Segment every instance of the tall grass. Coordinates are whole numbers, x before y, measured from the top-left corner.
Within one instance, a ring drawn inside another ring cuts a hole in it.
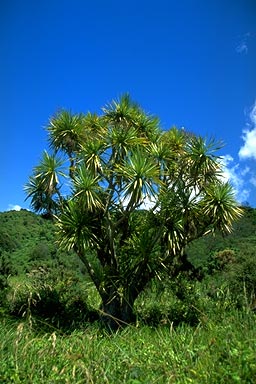
[[[184,384],[191,383],[200,384],[255,383],[256,371],[256,318],[247,290],[243,289],[243,299],[238,307],[230,286],[216,280],[197,283],[187,280],[180,280],[162,285],[153,284],[136,302],[137,324],[111,334],[106,332],[97,321],[97,316],[93,319],[89,316],[93,307],[96,313],[100,301],[91,284],[87,282],[81,283],[68,274],[60,279],[55,279],[47,273],[11,280],[0,316],[0,384],[18,383],[31,384],[120,384],[124,383],[133,384]]]
[[[194,327],[183,324],[176,327],[171,323],[157,327],[142,326],[138,327],[132,326],[113,334],[108,334],[95,324],[69,334],[62,334],[55,330],[45,333],[37,333],[28,322],[14,322],[7,318],[2,319],[0,330],[1,345],[0,352],[0,383],[7,383],[45,384],[58,383],[72,383],[76,384],[89,383],[101,384],[108,383],[148,384],[152,383],[206,383],[255,383],[256,371],[256,338],[255,315],[246,311],[230,310],[216,322],[214,318],[204,320]]]

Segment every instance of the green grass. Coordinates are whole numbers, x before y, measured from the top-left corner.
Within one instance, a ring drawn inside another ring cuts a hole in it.
[[[136,327],[131,326],[114,334],[107,334],[96,324],[89,326],[83,330],[77,330],[69,334],[60,334],[56,329],[46,333],[36,332],[29,322],[17,322],[6,318],[2,320],[0,327],[1,348],[0,353],[0,383],[7,383],[45,384],[58,383],[96,383],[100,384],[109,383],[147,384],[154,383],[211,383],[254,383],[256,375],[256,338],[255,315],[249,312],[232,310],[216,320],[207,318],[196,327],[192,327],[183,324],[175,328],[172,324],[163,325],[155,328],[141,325]]]

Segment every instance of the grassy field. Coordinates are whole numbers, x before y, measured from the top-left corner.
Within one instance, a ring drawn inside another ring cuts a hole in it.
[[[7,383],[45,384],[56,383],[72,383],[76,384],[89,383],[126,383],[133,384],[146,383],[208,383],[255,383],[256,371],[256,338],[255,315],[251,312],[231,310],[213,318],[206,318],[194,327],[185,324],[174,327],[172,323],[153,327],[143,325],[131,326],[112,334],[106,332],[96,323],[75,331],[69,334],[62,333],[55,329],[47,332],[41,332],[27,320],[19,321],[4,317],[1,322],[0,331],[1,344],[0,357],[0,383]]]

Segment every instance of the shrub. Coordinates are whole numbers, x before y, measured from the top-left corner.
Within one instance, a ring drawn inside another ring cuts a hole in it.
[[[13,284],[12,288],[8,295],[8,309],[11,314],[16,316],[27,317],[33,320],[41,320],[56,327],[63,328],[68,328],[72,325],[87,321],[90,316],[90,312],[86,300],[86,296],[81,293],[81,288],[77,288],[78,282],[77,278],[66,271],[48,270],[39,268],[30,272],[27,276],[24,282]]]
[[[197,324],[200,320],[201,313],[201,304],[199,292],[200,283],[189,280],[179,275],[176,279],[172,280],[166,279],[160,282],[155,279],[148,289],[137,299],[136,306],[137,313],[140,320],[145,323],[153,326],[158,325],[161,323],[171,323],[175,325],[182,323],[193,325]]]
[[[234,264],[230,269],[226,275],[227,280],[228,278],[231,293],[236,300],[238,306],[245,306],[249,308],[256,309],[256,304],[255,306],[256,298],[256,252],[246,252],[241,258],[238,263]]]
[[[0,304],[3,308],[5,306],[7,291],[8,293],[9,284],[8,280],[11,275],[15,275],[17,273],[15,268],[11,260],[10,255],[6,252],[2,252],[0,255]]]

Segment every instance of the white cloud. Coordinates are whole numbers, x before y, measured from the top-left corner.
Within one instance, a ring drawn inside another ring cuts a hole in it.
[[[251,170],[250,169],[247,165],[245,168],[241,170],[241,174],[243,177],[249,173],[250,173]]]
[[[248,131],[244,131],[243,139],[244,141],[244,145],[240,148],[239,152],[239,156],[241,159],[252,158],[256,159],[256,128],[252,129],[254,130]]]
[[[241,203],[251,200],[255,200],[256,174],[255,170],[256,150],[256,100],[247,114],[248,121],[246,127],[243,131],[243,144],[240,148],[238,154],[240,162],[238,162],[230,155],[223,156],[221,163],[223,170],[223,179],[229,181],[233,187],[237,200]]]
[[[222,178],[226,181],[230,182],[230,183],[233,187],[236,198],[238,202],[242,203],[248,200],[250,194],[250,190],[245,186],[245,182],[244,178],[250,171],[249,167],[247,165],[245,168],[241,169],[239,164],[234,164],[233,166],[234,161],[233,157],[227,154],[228,155],[223,156],[221,161],[223,169]]]
[[[243,135],[242,137],[244,141],[244,143],[242,147],[241,147],[239,151],[239,155],[240,159],[247,159],[251,158],[256,160],[256,100],[253,106],[249,115],[249,128],[248,128],[243,131]]]
[[[225,168],[226,167],[235,160],[233,158],[231,155],[228,154],[221,157],[221,166]]]
[[[248,44],[247,46],[246,42],[243,42],[237,46],[236,51],[239,53],[243,53],[247,54],[248,52]]]
[[[240,54],[247,54],[248,52],[248,43],[250,38],[252,37],[250,32],[246,33],[240,38],[240,41],[236,48],[236,52]]]
[[[18,205],[9,204],[8,207],[8,211],[12,210],[19,211],[23,208],[22,207]]]
[[[255,187],[256,187],[256,176],[252,176],[250,180],[251,184]]]

